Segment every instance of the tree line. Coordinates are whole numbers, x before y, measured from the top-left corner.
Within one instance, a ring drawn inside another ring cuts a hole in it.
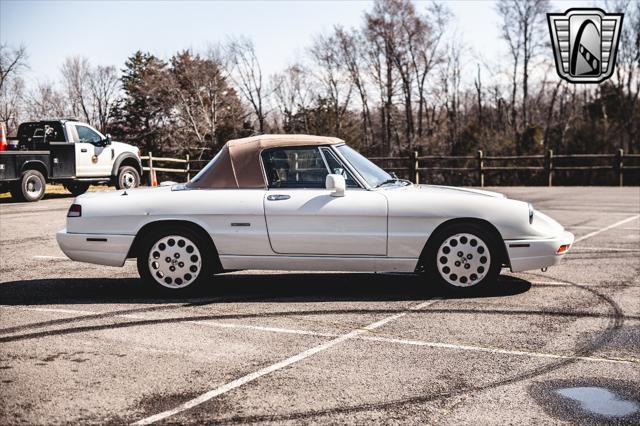
[[[337,25],[328,33],[317,35],[309,45],[304,59],[274,74],[265,75],[252,40],[241,36],[211,45],[205,52],[181,51],[167,59],[140,50],[132,54],[120,70],[112,65],[92,65],[83,57],[68,57],[61,66],[61,82],[41,82],[27,89],[22,75],[28,66],[27,48],[0,44],[0,121],[5,121],[11,134],[21,120],[74,116],[122,140],[158,154],[186,154],[202,148],[215,152],[228,139],[264,133],[302,133],[338,136],[369,155],[405,155],[416,150],[422,154],[463,155],[479,149],[496,154],[538,154],[552,148],[556,153],[611,153],[620,148],[632,154],[640,151],[640,2],[619,0],[603,5],[606,11],[625,13],[614,77],[598,85],[571,84],[556,77],[545,14],[552,11],[548,0],[497,1],[494,6],[500,21],[500,42],[508,54],[497,63],[488,63],[464,44],[454,30],[455,18],[445,3],[416,3],[410,0],[378,0],[363,14],[361,26],[352,29]]]

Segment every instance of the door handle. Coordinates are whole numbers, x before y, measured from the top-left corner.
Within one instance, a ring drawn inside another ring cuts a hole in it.
[[[86,153],[87,151],[87,149],[83,148],[81,150],[82,153]]]
[[[267,196],[267,200],[273,201],[277,201],[290,199],[290,196],[288,195],[276,194],[278,195],[269,195]]]

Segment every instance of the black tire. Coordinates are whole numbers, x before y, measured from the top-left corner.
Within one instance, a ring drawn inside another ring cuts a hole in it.
[[[11,190],[12,197],[16,200],[19,201],[33,202],[38,201],[43,198],[46,188],[46,181],[43,175],[39,171],[30,169],[23,172],[20,180]]]
[[[129,166],[123,166],[118,169],[118,172],[115,184],[117,189],[128,189],[138,187],[140,184],[140,175],[138,171],[135,167]]]
[[[78,196],[84,194],[88,189],[90,185],[90,183],[86,182],[70,182],[65,184],[64,185],[64,186],[72,195],[77,197]]]
[[[199,235],[188,228],[176,226],[171,228],[157,231],[145,236],[140,245],[137,258],[137,265],[139,273],[144,283],[165,293],[178,294],[188,293],[212,278],[215,252],[203,236]]]
[[[488,231],[480,225],[471,224],[454,224],[437,231],[429,241],[424,262],[427,274],[431,282],[435,282],[448,290],[458,293],[475,293],[495,284],[499,275],[502,264],[502,252],[499,247],[501,243],[492,232]]]

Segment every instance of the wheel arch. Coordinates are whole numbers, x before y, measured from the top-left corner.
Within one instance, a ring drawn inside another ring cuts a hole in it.
[[[222,267],[217,248],[210,234],[200,225],[192,221],[167,219],[168,220],[159,220],[150,222],[144,225],[137,233],[132,243],[127,255],[127,258],[137,258],[142,247],[142,243],[145,237],[160,229],[166,229],[169,227],[181,227],[186,228],[195,233],[202,236],[211,251],[212,251],[215,262],[214,269],[217,271],[221,271]]]
[[[418,264],[416,269],[420,270],[424,267],[424,263],[431,243],[436,235],[444,229],[450,226],[456,225],[471,224],[480,226],[492,234],[498,241],[498,246],[500,258],[503,265],[509,266],[510,262],[506,246],[501,234],[497,228],[487,220],[483,219],[469,217],[446,220],[435,228],[434,230],[429,236],[421,252]]]
[[[142,166],[140,160],[134,153],[126,152],[119,155],[114,162],[111,173],[112,177],[117,178],[118,170],[123,166],[130,166],[134,167],[142,177],[143,173]]]
[[[37,160],[31,160],[24,163],[21,168],[21,174],[28,170],[36,170],[40,172],[43,176],[46,183],[49,176],[49,170],[46,164],[41,161]]]

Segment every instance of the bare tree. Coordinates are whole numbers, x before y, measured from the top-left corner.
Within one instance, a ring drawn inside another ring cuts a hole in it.
[[[442,63],[444,59],[441,47],[441,43],[452,15],[450,11],[442,4],[432,3],[425,14],[422,18],[424,30],[416,39],[415,43],[410,44],[409,48],[413,69],[415,73],[415,78],[419,101],[417,116],[418,126],[417,133],[418,137],[423,137],[423,116],[427,109],[426,100],[426,90],[427,78],[436,66]]]
[[[341,61],[339,53],[336,47],[338,43],[334,36],[319,36],[315,40],[310,50],[310,53],[314,61],[316,72],[315,74],[322,88],[323,92],[321,96],[328,102],[333,118],[333,130],[336,136],[341,137],[342,118],[347,111],[350,103],[353,86],[346,74]]]
[[[365,26],[363,30],[367,45],[366,56],[371,73],[371,78],[377,87],[380,100],[380,116],[382,139],[382,145],[387,153],[391,152],[393,98],[396,86],[396,75],[393,56],[394,50],[394,29],[387,11],[387,0],[377,0],[374,4],[372,12],[365,13]]]
[[[27,66],[26,62],[27,58],[26,47],[22,46],[22,45],[14,49],[10,48],[7,43],[0,43],[0,92],[3,88],[5,83],[14,76],[17,76],[20,70]]]
[[[366,82],[362,69],[363,65],[364,52],[362,50],[363,38],[356,30],[348,31],[339,26],[334,27],[335,34],[335,38],[338,44],[338,53],[340,61],[344,64],[352,83],[356,87],[360,100],[362,113],[363,141],[365,146],[370,145],[372,138],[372,126]]]
[[[13,134],[17,129],[21,117],[24,111],[24,105],[25,85],[23,79],[19,77],[14,77],[6,81],[0,91],[0,122],[6,123],[7,131],[9,134]]]
[[[249,38],[240,37],[231,40],[228,46],[228,50],[230,61],[233,67],[232,75],[235,85],[239,90],[242,95],[250,104],[257,120],[260,134],[265,132],[265,121],[267,114],[265,110],[265,100],[267,96],[263,86],[263,79],[262,70],[256,54],[253,42]]]
[[[520,58],[522,62],[522,101],[521,105],[522,119],[522,126],[527,127],[529,118],[529,79],[532,60],[544,44],[546,37],[545,13],[549,8],[548,0],[513,1],[509,0],[499,0],[496,7],[498,13],[502,19],[502,25],[501,30],[503,39],[507,42],[513,59],[512,94],[512,124],[517,134],[518,128],[516,121],[516,110],[515,106],[517,89],[517,76]],[[519,151],[519,144],[516,140],[516,150]]]
[[[458,153],[458,148],[461,123],[461,111],[462,59],[463,48],[459,39],[455,38],[447,45],[446,55],[447,59],[444,65],[440,70],[440,89],[439,91],[441,102],[445,111],[446,132],[448,145],[447,150],[451,153]]]
[[[26,60],[27,59],[26,48],[23,46],[13,49],[9,47],[6,43],[0,43],[0,121],[5,122],[9,133],[13,133],[17,128],[21,111],[23,104],[25,85],[23,80],[20,76],[20,72],[27,67]]]
[[[39,120],[45,117],[63,117],[69,113],[66,107],[65,99],[61,92],[57,90],[53,84],[49,82],[40,82],[35,88],[31,89],[26,97],[26,110],[25,114],[27,119],[35,120]]]
[[[621,108],[624,116],[622,121],[625,135],[620,147],[629,153],[633,146],[632,141],[637,140],[640,135],[640,124],[632,118],[638,107],[640,91],[640,2],[632,2],[628,0],[617,0],[611,4],[607,4],[607,9],[625,14],[624,18],[625,22],[621,29],[615,79],[613,80],[619,93],[627,92],[627,97],[622,99]]]
[[[290,132],[295,133],[301,130],[305,133],[309,133],[309,125],[307,111],[312,99],[312,85],[308,78],[309,72],[300,64],[295,64],[288,67],[281,73],[272,76],[272,92],[281,115],[283,119],[282,127],[286,133]],[[300,129],[296,122],[295,118],[299,113],[301,114],[302,124]]]
[[[93,124],[94,120],[91,102],[91,92],[90,88],[91,74],[90,64],[86,58],[76,56],[66,58],[61,70],[63,78],[63,82],[69,101],[71,112],[75,117],[80,117],[89,124]]]
[[[105,132],[108,124],[112,116],[113,110],[116,103],[120,85],[119,77],[114,66],[99,66],[90,73],[89,85],[92,97],[96,120],[96,124],[101,131]]]

